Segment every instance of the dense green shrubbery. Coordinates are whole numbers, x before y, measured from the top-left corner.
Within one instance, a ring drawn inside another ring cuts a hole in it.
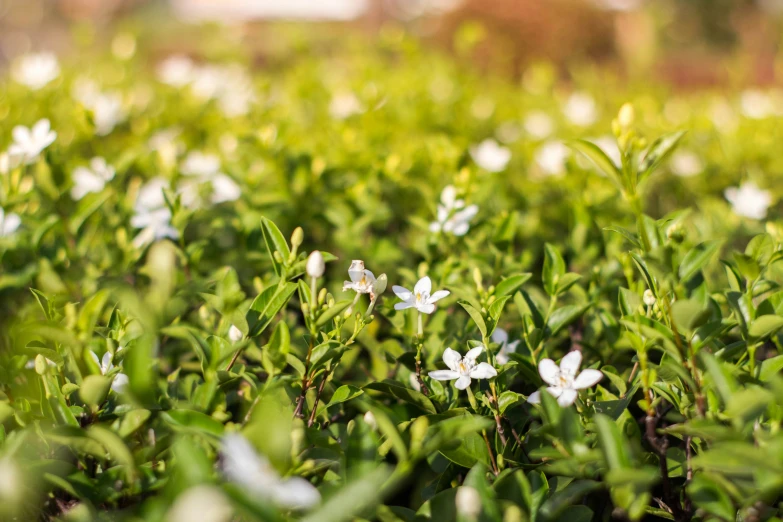
[[[1,190],[0,359],[2,456],[0,460],[0,511],[4,520],[229,520],[232,512],[247,520],[450,520],[767,519],[776,515],[783,487],[782,366],[781,222],[765,220],[773,196],[752,183],[773,187],[783,172],[779,92],[663,96],[652,86],[631,93],[578,73],[579,91],[558,84],[547,66],[533,67],[519,84],[465,72],[456,62],[422,51],[401,33],[385,29],[378,47],[320,52],[302,39],[252,72],[230,60],[233,51],[206,38],[197,61],[161,58],[125,34],[114,39],[114,56],[98,59],[87,69],[58,65],[45,56],[17,63],[0,91]]]

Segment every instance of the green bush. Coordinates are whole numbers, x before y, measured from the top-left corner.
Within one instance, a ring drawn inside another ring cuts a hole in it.
[[[377,44],[353,46],[285,32],[288,43],[257,68],[227,40],[206,32],[197,59],[162,57],[153,43],[126,35],[87,68],[42,57],[16,63],[1,87],[0,221],[0,512],[3,520],[341,520],[742,520],[775,518],[783,486],[782,291],[783,223],[776,220],[773,188],[783,172],[779,92],[666,94],[653,83],[633,90],[584,70],[566,87],[545,63],[529,69],[520,83],[467,70],[460,62],[422,49],[403,33],[386,27]]]

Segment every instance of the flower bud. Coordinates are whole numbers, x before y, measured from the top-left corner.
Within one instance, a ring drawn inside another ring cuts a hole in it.
[[[325,269],[325,262],[323,257],[320,251],[316,250],[309,255],[307,260],[306,267],[306,271],[308,275],[312,278],[317,278],[321,277],[324,273]]]
[[[365,414],[363,418],[364,422],[369,425],[369,426],[373,431],[377,429],[377,423],[374,415],[371,410],[370,412],[369,409]]]
[[[635,118],[635,112],[632,104],[626,103],[620,108],[617,119],[621,127],[628,128],[632,126],[634,122]]]
[[[244,336],[241,330],[234,325],[232,325],[229,330],[228,335],[229,339],[232,343],[236,343],[240,341]]]
[[[295,250],[302,244],[304,236],[303,229],[300,227],[296,227],[294,230],[290,239],[291,245]]]
[[[646,289],[643,295],[643,299],[644,303],[648,306],[652,306],[656,304],[656,299],[654,294],[653,293],[650,289]]]
[[[322,306],[325,302],[327,297],[327,292],[326,288],[322,288],[319,292],[317,298],[317,303]]]
[[[372,299],[376,299],[378,296],[384,292],[387,286],[387,278],[386,274],[381,274],[376,280],[373,284],[372,289]]]
[[[481,511],[481,496],[475,488],[468,486],[462,486],[457,489],[457,492],[455,498],[455,502],[458,514],[471,519],[477,518]]]
[[[48,368],[48,366],[46,358],[43,355],[39,354],[35,356],[35,361],[34,365],[36,373],[40,375],[46,375]]]

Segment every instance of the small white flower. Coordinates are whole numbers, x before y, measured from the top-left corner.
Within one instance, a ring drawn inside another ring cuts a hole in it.
[[[574,403],[578,395],[578,390],[585,389],[594,385],[602,379],[603,375],[601,371],[593,369],[586,369],[579,373],[583,353],[579,351],[571,351],[563,357],[559,367],[550,359],[543,359],[539,364],[539,373],[544,382],[549,385],[545,390],[557,399],[558,404],[564,408]],[[536,391],[528,397],[528,402],[535,404],[541,403],[540,391]]]
[[[511,158],[511,152],[508,148],[500,146],[494,139],[485,139],[476,146],[470,147],[470,154],[476,164],[483,169],[489,172],[500,172],[504,170]]]
[[[84,76],[79,76],[73,83],[71,90],[71,96],[82,105],[89,106],[100,94],[100,89],[97,83],[93,80]]]
[[[350,92],[345,92],[334,95],[330,101],[329,112],[332,117],[339,120],[343,120],[360,113],[364,111],[364,108],[356,95]]]
[[[456,197],[456,188],[451,185],[447,185],[443,190],[441,194],[441,201],[436,210],[437,214],[436,221],[432,222],[429,228],[431,232],[436,233],[440,232],[449,233],[459,236],[465,235],[468,231],[470,226],[470,222],[477,213],[479,209],[477,205],[472,205],[465,207],[465,201]]]
[[[457,379],[454,385],[458,390],[463,390],[469,387],[471,383],[471,379],[487,379],[497,376],[497,371],[488,363],[484,362],[476,364],[476,360],[484,349],[484,346],[478,346],[468,351],[464,357],[454,350],[450,348],[446,348],[443,355],[443,360],[449,369],[432,371],[428,373],[430,378],[441,381]]]
[[[500,345],[500,349],[496,355],[496,359],[499,364],[504,365],[509,362],[508,353],[515,353],[520,340],[508,342],[509,337],[507,332],[503,329],[498,327],[494,331],[491,337],[492,341]]]
[[[57,136],[56,132],[51,129],[51,125],[48,119],[40,119],[31,129],[20,125],[13,128],[12,132],[13,142],[8,149],[8,153],[12,156],[18,157],[26,164],[31,164],[36,160],[42,151],[54,142]]]
[[[112,362],[113,355],[108,350],[100,360],[93,351],[89,351],[91,356],[100,369],[102,375],[106,375],[113,370],[115,366]],[[127,375],[123,373],[117,373],[112,380],[111,389],[117,393],[122,393],[129,383],[129,379]]]
[[[194,76],[194,63],[189,57],[181,55],[177,55],[169,57],[159,64],[156,71],[159,81],[163,83],[177,88],[185,86],[193,80]]]
[[[310,482],[300,477],[281,478],[265,456],[259,454],[244,436],[235,433],[223,436],[221,452],[224,472],[229,480],[238,484],[249,492],[262,498],[273,502],[282,507],[293,509],[306,509],[315,505],[320,501],[320,493]]]
[[[541,171],[546,175],[558,177],[565,174],[565,163],[570,153],[569,148],[561,142],[557,141],[551,141],[543,144],[537,151],[535,155],[535,160]]]
[[[704,168],[704,165],[698,155],[691,151],[687,150],[679,150],[674,153],[670,160],[669,165],[673,173],[680,177],[691,177],[702,172]]]
[[[597,108],[594,100],[589,94],[578,92],[572,94],[566,102],[563,108],[564,116],[573,124],[577,126],[584,127],[592,125],[597,120]]]
[[[364,262],[361,260],[353,260],[348,270],[350,281],[344,281],[343,291],[349,290],[353,290],[360,294],[372,294],[374,284],[376,279],[373,273],[365,268]]]
[[[11,235],[18,229],[21,224],[21,219],[18,214],[12,213],[6,214],[4,210],[0,207],[0,237],[6,237]]]
[[[374,415],[371,411],[368,410],[363,417],[364,422],[370,426],[371,430],[376,430],[377,428],[377,423],[376,419]]]
[[[417,377],[415,373],[411,373],[409,376],[409,383],[412,389],[416,391],[421,391],[421,386]]]
[[[656,298],[654,294],[650,289],[646,289],[643,294],[643,301],[645,305],[650,306],[654,306],[656,302]]]
[[[524,121],[524,129],[530,136],[536,139],[544,139],[550,136],[554,129],[554,123],[551,117],[546,112],[537,110],[538,111],[531,111],[526,117]]]
[[[749,89],[742,92],[740,98],[740,105],[741,111],[746,118],[757,119],[763,119],[772,115],[774,111],[774,105],[770,96],[766,93],[757,89]]]
[[[112,132],[116,125],[125,120],[126,116],[126,112],[123,106],[122,98],[119,93],[113,92],[109,93],[101,93],[86,106],[92,111],[96,135],[101,136],[105,136]]]
[[[222,68],[212,65],[205,65],[196,68],[193,74],[193,78],[191,84],[191,91],[197,98],[204,101],[216,98],[220,93],[223,86],[223,72]]]
[[[482,505],[480,493],[474,488],[470,486],[462,486],[457,488],[457,491],[455,497],[455,502],[457,513],[462,516],[472,520],[477,518],[481,512]]]
[[[135,212],[130,221],[132,227],[144,229],[134,238],[133,245],[138,249],[153,241],[165,238],[177,239],[180,233],[170,224],[171,212],[165,205],[165,199],[162,190],[168,186],[168,182],[160,177],[149,180],[140,190],[134,208]]]
[[[310,278],[319,278],[324,274],[325,268],[325,262],[323,256],[320,251],[317,250],[312,252],[308,257],[306,265],[306,272]],[[351,272],[349,268],[349,277]]]
[[[229,330],[228,335],[229,339],[232,343],[236,343],[240,341],[244,338],[244,334],[242,332],[239,328],[232,324]]]
[[[176,128],[170,128],[159,131],[152,135],[148,141],[148,147],[153,151],[158,153],[164,166],[170,167],[174,165],[178,156],[181,152],[183,148],[182,143],[176,139],[180,135],[180,130]]]
[[[72,178],[74,185],[71,191],[71,195],[74,200],[80,200],[87,194],[93,192],[100,192],[108,181],[114,178],[115,172],[114,168],[106,163],[105,159],[98,157],[94,157],[90,162],[89,167],[80,166],[75,169],[72,174]]]
[[[431,279],[426,275],[417,282],[412,292],[405,288],[397,285],[393,286],[393,291],[400,300],[404,301],[393,306],[397,310],[403,310],[409,308],[415,308],[420,312],[430,314],[434,312],[435,308],[434,303],[451,294],[446,290],[441,290],[431,293],[432,285]]]
[[[232,178],[225,174],[219,173],[211,178],[210,182],[212,186],[212,193],[210,199],[213,204],[218,204],[226,202],[235,201],[239,199],[241,195],[241,188]]]
[[[35,369],[35,358],[28,360],[25,364],[25,369]],[[46,363],[49,368],[56,368],[57,364],[51,360],[47,358],[45,358]]]
[[[182,163],[180,171],[184,174],[190,176],[194,176],[207,177],[218,173],[221,166],[221,162],[219,157],[213,154],[204,153],[199,151],[191,151],[186,157]]]
[[[57,78],[61,72],[57,58],[53,53],[46,52],[23,55],[17,58],[12,65],[11,73],[14,80],[34,90],[38,90]]]
[[[742,184],[739,188],[735,187],[730,187],[725,190],[724,194],[726,198],[731,204],[734,212],[739,215],[752,219],[760,220],[766,217],[768,209],[772,202],[772,197],[770,192],[759,188],[755,183],[750,181]]]
[[[202,484],[194,486],[179,494],[166,515],[165,522],[191,522],[196,520],[200,522],[230,522],[233,518],[233,509],[230,502],[224,493],[216,486]]]

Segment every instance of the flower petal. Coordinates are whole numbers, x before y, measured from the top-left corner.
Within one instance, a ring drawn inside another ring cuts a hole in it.
[[[447,347],[443,355],[443,360],[446,364],[448,368],[456,372],[458,365],[462,359],[462,356],[458,352],[454,350],[449,347]]]
[[[127,375],[122,373],[118,373],[115,377],[112,383],[111,388],[115,393],[123,393],[129,383],[129,379]]]
[[[582,360],[582,355],[581,351],[575,350],[565,355],[562,359],[560,364],[560,368],[561,372],[570,374],[571,375],[576,375],[579,370]]]
[[[594,385],[600,381],[604,377],[601,371],[594,369],[585,369],[577,376],[573,383],[573,388],[578,390],[590,387]]]
[[[540,361],[538,368],[539,374],[544,382],[550,385],[554,385],[558,383],[558,379],[560,375],[560,370],[553,360],[547,358]]]
[[[513,342],[507,343],[505,347],[505,351],[508,353],[515,353],[520,342],[519,340]]]
[[[272,496],[275,502],[281,506],[296,509],[305,509],[311,507],[320,502],[321,498],[319,491],[308,481],[301,477],[292,477],[275,485],[272,489]]]
[[[405,288],[400,286],[394,285],[392,289],[396,296],[404,301],[409,301],[412,297],[412,292]]]
[[[435,305],[433,304],[422,304],[417,307],[417,309],[421,312],[426,314],[430,314],[434,312],[435,310]]]
[[[434,371],[428,372],[428,376],[433,379],[441,381],[447,380],[451,380],[460,378],[460,374],[458,372],[451,370],[438,370]]]
[[[471,383],[471,379],[469,376],[463,375],[461,375],[454,384],[455,387],[460,390],[463,390],[469,387]]]
[[[450,295],[450,291],[445,290],[441,290],[433,293],[428,300],[428,303],[434,303],[441,299],[446,297]]]
[[[471,378],[480,379],[488,379],[497,376],[497,372],[495,368],[488,363],[482,362],[475,368],[469,374]]]
[[[483,351],[485,346],[480,345],[473,348],[467,352],[464,358],[467,363],[471,364],[475,364],[475,361]]]
[[[527,397],[527,402],[533,404],[540,404],[541,400],[540,391],[536,391],[531,394]]]
[[[560,395],[557,400],[558,404],[562,407],[566,407],[572,405],[575,401],[577,397],[578,393],[575,389],[564,389]]]
[[[113,355],[107,351],[103,356],[101,362],[101,370],[103,374],[108,373],[113,367],[112,361]]]
[[[500,328],[496,328],[491,336],[491,340],[496,343],[501,344],[507,342],[508,338],[508,333],[504,329]]]
[[[409,302],[398,302],[400,303],[395,303],[394,308],[396,310],[402,310],[410,308],[414,306],[414,305]]]
[[[423,293],[429,294],[432,288],[432,284],[431,280],[427,275],[419,280],[416,284],[414,288],[414,294],[418,295],[419,294],[425,294]]]
[[[101,367],[101,363],[100,360],[95,352],[91,351],[90,350],[90,355],[94,361],[96,365],[100,368]]]
[[[551,386],[546,388],[547,392],[554,397],[560,397],[564,390],[565,389],[558,386]]]

